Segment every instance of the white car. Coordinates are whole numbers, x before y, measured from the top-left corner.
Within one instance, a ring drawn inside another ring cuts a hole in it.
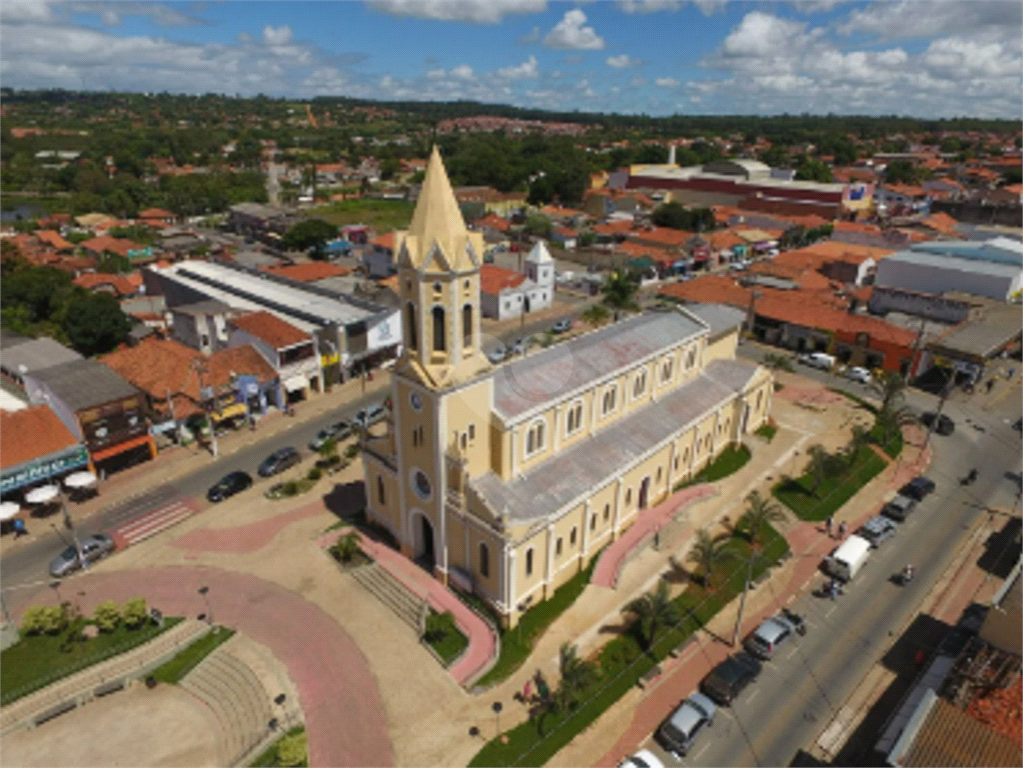
[[[626,758],[619,764],[618,768],[664,768],[663,764],[650,750],[641,750],[636,753]]]
[[[857,366],[852,366],[846,370],[845,375],[848,379],[865,384],[870,384],[872,381],[872,376],[869,370],[865,368]]]

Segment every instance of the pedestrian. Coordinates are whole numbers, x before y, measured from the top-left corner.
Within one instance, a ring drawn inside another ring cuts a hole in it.
[[[522,694],[524,703],[529,704],[531,700],[532,696],[532,680],[527,679],[524,685]]]
[[[13,527],[15,534],[16,539],[28,533],[25,525],[23,521],[19,518],[14,520]]]
[[[844,539],[847,531],[847,524],[845,521],[841,521],[839,528],[839,539]]]
[[[1011,381],[1014,375],[1015,371],[1016,370],[1012,367],[1011,366],[1008,370],[1007,379]]]
[[[986,393],[990,393],[995,383],[993,378],[987,380],[986,385]]]
[[[826,521],[826,528],[827,534],[831,539],[833,528],[833,517],[829,516]]]
[[[829,595],[831,600],[834,601],[838,594],[838,584],[836,580],[832,579],[829,585]]]

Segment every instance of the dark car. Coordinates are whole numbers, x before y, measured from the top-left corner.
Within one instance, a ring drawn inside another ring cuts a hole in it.
[[[700,683],[700,690],[718,704],[727,706],[762,672],[762,665],[760,661],[744,652],[740,652],[723,661],[708,674]]]
[[[340,421],[322,429],[319,431],[309,445],[312,450],[317,451],[329,440],[340,441],[350,436],[352,431],[351,425],[345,421]]]
[[[881,511],[882,515],[898,522],[903,522],[913,510],[918,502],[914,499],[900,494],[898,495],[884,506]]]
[[[284,471],[300,462],[300,456],[297,450],[293,447],[289,446],[276,451],[269,456],[259,465],[258,474],[263,477],[269,477]]]
[[[928,478],[922,476],[918,476],[907,483],[899,490],[899,494],[905,496],[921,501],[927,496],[935,490],[935,483]]]
[[[250,475],[242,471],[235,471],[225,476],[209,489],[207,495],[207,499],[213,503],[217,503],[226,499],[252,486],[253,481]]]
[[[110,536],[100,533],[83,538],[80,542],[82,555],[87,563],[91,563],[103,558],[115,550],[115,545]],[[66,576],[80,568],[81,564],[78,551],[74,546],[69,546],[58,556],[52,560],[49,566],[49,572],[52,577],[59,578]]]
[[[560,319],[553,324],[552,332],[557,333],[563,333],[572,329],[572,319]]]
[[[939,434],[945,436],[952,435],[955,429],[955,424],[953,420],[944,414],[939,415],[934,412],[924,412],[921,416],[921,422],[929,428],[935,423],[934,430]]]

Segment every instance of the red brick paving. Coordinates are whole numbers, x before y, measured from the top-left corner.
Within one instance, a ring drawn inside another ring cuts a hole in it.
[[[803,387],[788,385],[775,393],[775,397],[799,404],[823,408],[834,404],[851,402],[841,395],[821,387]]]
[[[202,586],[209,586],[208,599],[215,621],[237,630],[268,647],[286,667],[299,692],[309,740],[309,765],[314,766],[393,766],[393,758],[383,706],[368,663],[355,642],[321,609],[282,587],[255,577],[209,568],[186,568],[168,567],[142,571],[79,575],[68,583],[84,613],[90,613],[98,603],[110,599],[122,601],[141,595],[167,615],[197,615],[207,610],[203,598],[196,591]],[[52,603],[55,596],[46,586],[28,598],[26,604]]]
[[[173,541],[171,545],[193,552],[223,552],[242,553],[255,551],[264,547],[286,527],[292,523],[305,518],[323,514],[326,510],[322,502],[318,500],[303,507],[243,526],[223,529],[211,529],[205,528],[194,530]]]
[[[636,521],[603,552],[593,572],[591,583],[615,589],[622,568],[631,552],[649,537],[658,531],[686,506],[716,493],[716,487],[712,484],[702,484],[684,489],[673,495],[657,506],[639,512]]]

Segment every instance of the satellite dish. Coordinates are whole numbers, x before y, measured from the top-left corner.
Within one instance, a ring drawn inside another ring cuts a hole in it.
[[[42,504],[50,502],[59,495],[59,489],[54,485],[46,485],[34,489],[25,495],[26,501],[31,504]]]

